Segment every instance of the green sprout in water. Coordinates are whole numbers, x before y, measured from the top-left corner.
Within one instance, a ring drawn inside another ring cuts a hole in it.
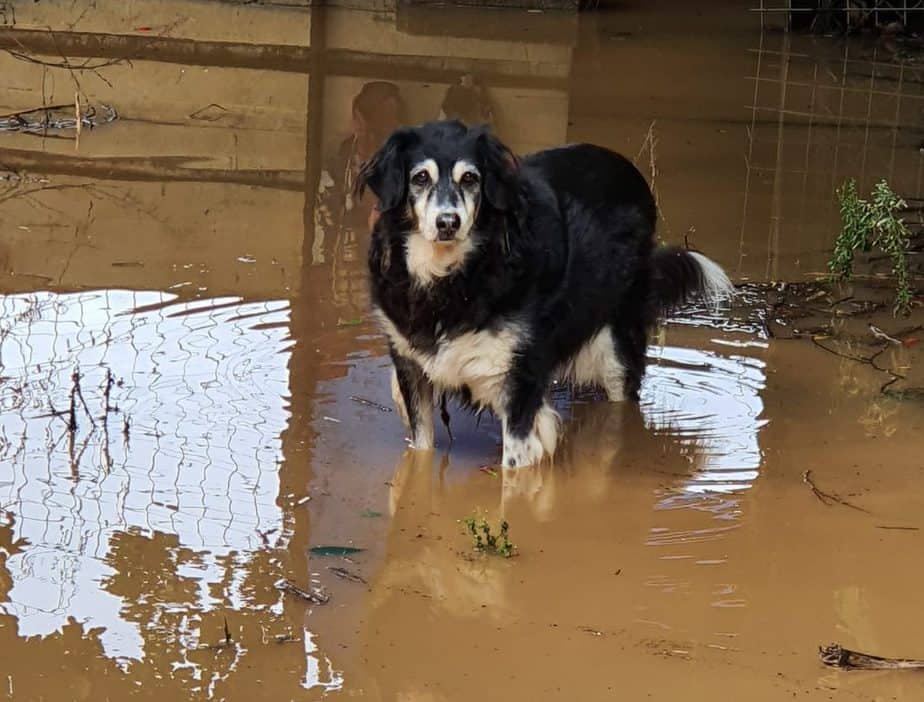
[[[910,233],[900,216],[901,211],[907,207],[905,201],[893,192],[886,181],[882,180],[874,186],[870,201],[859,197],[856,182],[852,179],[847,181],[837,190],[842,224],[829,265],[831,279],[835,281],[848,281],[852,277],[855,252],[859,250],[867,253],[875,246],[892,258],[892,273],[896,281],[896,295],[892,312],[897,315],[909,312],[912,300],[911,279],[907,261],[907,254],[910,243]]]
[[[501,521],[499,528],[499,533],[494,533],[486,518],[472,515],[461,520],[465,528],[465,533],[469,534],[472,538],[474,550],[483,553],[498,555],[508,558],[516,554],[516,546],[509,540],[509,524],[505,521]]]

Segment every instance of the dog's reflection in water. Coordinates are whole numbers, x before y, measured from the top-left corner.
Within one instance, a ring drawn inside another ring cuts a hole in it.
[[[545,521],[552,519],[563,487],[567,485],[569,500],[589,507],[605,501],[620,489],[620,476],[626,477],[665,474],[681,479],[692,473],[699,462],[697,446],[686,437],[683,441],[669,431],[648,429],[638,406],[633,403],[574,404],[562,443],[553,460],[531,467],[515,469],[494,468],[501,484],[498,495],[485,500],[481,489],[479,508],[502,515],[510,508],[526,506],[536,520]],[[400,522],[402,508],[417,512],[423,501],[430,501],[436,513],[444,501],[453,501],[476,490],[471,481],[483,487],[486,482],[469,467],[450,469],[448,455],[438,456],[435,451],[407,450],[403,457],[390,484],[389,502],[392,516]],[[447,483],[452,483],[453,488],[447,491]],[[665,465],[674,467],[667,471],[663,469]]]
[[[611,586],[612,561],[622,562],[637,552],[650,525],[653,489],[664,482],[660,462],[689,466],[677,437],[649,432],[636,405],[603,403],[575,406],[553,464],[501,471],[494,477],[469,466],[453,466],[431,451],[406,451],[390,483],[390,521],[384,565],[371,581],[371,606],[366,623],[366,659],[388,661],[374,674],[384,699],[437,700],[444,685],[466,687],[458,671],[460,656],[469,656],[472,670],[488,664],[493,648],[480,646],[486,633],[540,619],[569,576],[562,572],[580,566],[581,577],[598,588]],[[474,554],[471,540],[457,521],[475,512],[484,512],[493,528],[503,519],[510,520],[512,541],[521,545],[521,557],[508,560]],[[563,605],[569,616],[581,616],[580,604]],[[600,538],[614,539],[603,548],[608,557],[600,558]]]
[[[478,499],[471,497],[471,484],[447,484],[450,478],[448,457],[437,458],[434,451],[407,449],[390,483],[389,508],[391,519],[389,531],[386,561],[373,589],[373,607],[394,592],[419,595],[430,601],[432,605],[459,617],[477,613],[486,604],[501,605],[503,598],[501,587],[503,572],[486,567],[484,561],[460,550],[465,543],[458,520],[466,516]],[[490,607],[491,612],[502,612],[502,607]]]
[[[457,537],[462,528],[456,521],[475,512],[483,512],[496,523],[515,514],[522,529],[524,517],[535,525],[578,513],[588,516],[584,521],[593,522],[593,515],[631,502],[644,511],[651,509],[651,487],[663,485],[665,474],[675,480],[687,478],[697,465],[697,446],[670,433],[647,429],[638,406],[633,403],[575,404],[563,441],[553,461],[526,468],[510,469],[497,468],[494,479],[467,467],[450,467],[448,456],[438,457],[434,451],[407,450],[390,482],[389,505],[392,518],[390,544],[399,544],[401,535],[415,534],[412,569],[435,569],[434,563],[422,564],[417,559],[434,557],[446,547],[432,552],[426,545],[430,536],[439,535],[459,543]],[[635,490],[640,480],[646,489]]]
[[[525,508],[537,521],[548,521],[555,518],[565,493],[570,509],[579,504],[583,510],[608,509],[614,499],[624,499],[629,482],[667,473],[673,477],[683,477],[691,473],[698,463],[696,445],[682,440],[668,431],[654,431],[646,427],[638,405],[631,403],[595,403],[574,405],[563,442],[552,461],[524,469],[504,471],[500,501],[501,511],[505,514],[514,508],[518,513]],[[664,466],[674,466],[666,472]]]
[[[573,488],[579,490],[581,497],[589,502],[596,502],[605,496],[618,466],[618,460],[628,432],[632,434],[633,424],[641,426],[638,408],[634,403],[600,403],[592,405],[576,405],[562,444],[551,462],[518,470],[504,470],[501,494],[501,509],[505,514],[514,503],[526,503],[537,520],[546,521],[554,515],[555,501],[563,480],[579,482]]]

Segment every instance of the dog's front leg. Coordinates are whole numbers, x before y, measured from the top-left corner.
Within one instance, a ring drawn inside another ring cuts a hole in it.
[[[434,388],[420,366],[414,361],[398,354],[393,348],[391,355],[394,367],[391,382],[393,400],[402,419],[411,432],[412,446],[417,449],[433,449],[434,441],[433,407]]]
[[[531,377],[520,377],[512,380],[508,385],[508,400],[502,417],[503,425],[503,451],[502,466],[512,468],[521,467],[539,463],[545,455],[552,456],[557,446],[560,421],[558,414],[545,399],[546,383]]]

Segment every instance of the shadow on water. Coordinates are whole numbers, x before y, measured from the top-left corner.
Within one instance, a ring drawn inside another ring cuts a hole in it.
[[[766,30],[736,2],[706,12],[679,2],[581,15],[394,7],[372,12],[281,3],[136,2],[127,25],[124,3],[0,3],[0,411],[0,698],[307,699],[457,700],[479,695],[545,699],[732,698],[920,696],[920,680],[890,675],[862,679],[823,674],[813,648],[829,637],[889,655],[921,657],[913,561],[893,557],[920,548],[920,408],[883,398],[877,371],[770,335],[771,313],[759,288],[748,289],[734,310],[688,309],[657,332],[640,406],[614,405],[562,388],[554,396],[565,419],[565,441],[553,465],[497,474],[497,421],[453,411],[454,445],[440,428],[437,453],[411,453],[391,403],[384,341],[368,316],[364,263],[369,204],[349,194],[358,164],[394,125],[447,115],[488,121],[518,153],[582,139],[632,156],[658,191],[661,239],[701,247],[742,281],[801,280],[823,270],[837,215],[831,189],[848,175],[864,188],[883,175],[904,195],[921,196],[921,68],[869,40],[815,38]],[[508,521],[519,554],[508,560],[475,554],[458,521],[476,513]],[[53,126],[23,129],[41,105],[71,105],[119,116],[76,133],[61,106]],[[802,481],[803,471],[866,511],[821,505]],[[278,587],[283,580],[332,598],[318,606]],[[339,557],[324,546],[357,549]]]

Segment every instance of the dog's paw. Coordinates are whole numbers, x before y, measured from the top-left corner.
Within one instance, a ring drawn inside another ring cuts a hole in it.
[[[504,430],[502,466],[506,468],[517,468],[537,464],[547,455],[552,457],[557,447],[560,424],[560,420],[556,411],[547,404],[543,404],[536,416],[532,429],[526,437],[515,437]]]
[[[421,451],[430,450],[434,448],[435,444],[432,430],[428,432],[425,428],[420,428],[419,426],[417,434],[409,443],[411,448]]]
[[[534,431],[522,438],[514,437],[508,435],[504,437],[502,465],[506,468],[519,468],[537,464],[542,460],[545,451],[537,433]]]

